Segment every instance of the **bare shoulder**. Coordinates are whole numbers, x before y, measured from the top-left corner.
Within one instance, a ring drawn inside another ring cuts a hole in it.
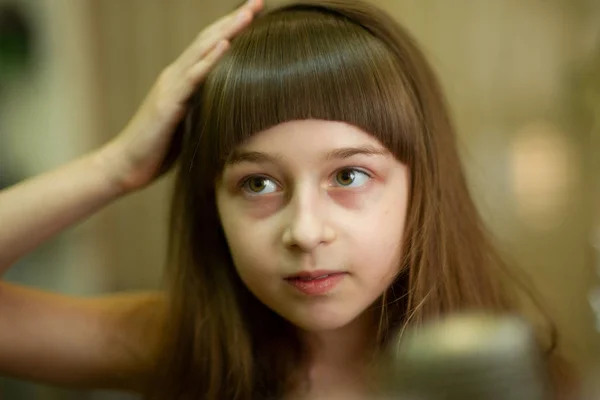
[[[166,311],[166,294],[159,292],[123,293],[93,298],[72,297],[0,282],[0,374],[62,386],[73,387],[111,388],[138,391],[143,389],[156,364]]]

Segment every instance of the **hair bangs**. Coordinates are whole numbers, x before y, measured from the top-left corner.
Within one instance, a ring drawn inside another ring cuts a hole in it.
[[[296,6],[274,12],[260,19],[233,41],[230,51],[206,80],[202,102],[205,124],[204,129],[211,130],[209,136],[218,142],[210,146],[216,150],[220,169],[234,148],[256,133],[287,121],[313,119],[347,122],[373,135],[402,161],[406,161],[410,147],[410,134],[419,126],[414,105],[402,70],[385,44],[360,25],[325,8]]]

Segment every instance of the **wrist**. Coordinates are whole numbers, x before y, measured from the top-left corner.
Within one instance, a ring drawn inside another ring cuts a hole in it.
[[[120,196],[125,195],[135,190],[127,181],[126,164],[120,151],[119,150],[117,145],[111,142],[105,145],[91,155],[91,161],[94,166],[98,168],[100,172],[106,181],[109,190],[115,193],[115,195]]]

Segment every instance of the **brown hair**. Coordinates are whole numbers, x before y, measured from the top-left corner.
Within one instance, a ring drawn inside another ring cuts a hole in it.
[[[236,274],[219,220],[215,200],[215,184],[231,151],[253,134],[286,121],[308,119],[343,121],[359,127],[378,139],[410,169],[410,196],[399,276],[377,305],[381,313],[380,325],[373,333],[383,347],[393,331],[446,313],[475,308],[501,312],[512,309],[502,286],[504,264],[490,241],[470,195],[458,155],[453,128],[435,75],[411,36],[379,9],[359,2],[326,1],[294,3],[272,11],[259,18],[232,42],[230,50],[195,95],[185,122],[172,214],[169,273],[170,311],[160,368],[150,398],[252,399],[278,398],[295,384],[304,364],[302,346],[291,325],[259,302],[245,287]]]

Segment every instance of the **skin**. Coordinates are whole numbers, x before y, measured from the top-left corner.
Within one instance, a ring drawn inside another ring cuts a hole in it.
[[[314,354],[311,370],[311,390],[320,392],[336,383],[347,386],[359,373],[354,366],[364,359],[368,344],[367,327],[374,325],[367,310],[392,282],[398,270],[408,197],[408,169],[372,136],[356,127],[340,122],[304,120],[284,123],[257,134],[237,149],[227,165],[217,186],[217,203],[222,224],[237,271],[245,284],[264,304],[300,328]],[[341,281],[330,291],[323,295],[314,296],[303,294],[284,279],[294,273],[316,270],[331,270],[345,273]]]

